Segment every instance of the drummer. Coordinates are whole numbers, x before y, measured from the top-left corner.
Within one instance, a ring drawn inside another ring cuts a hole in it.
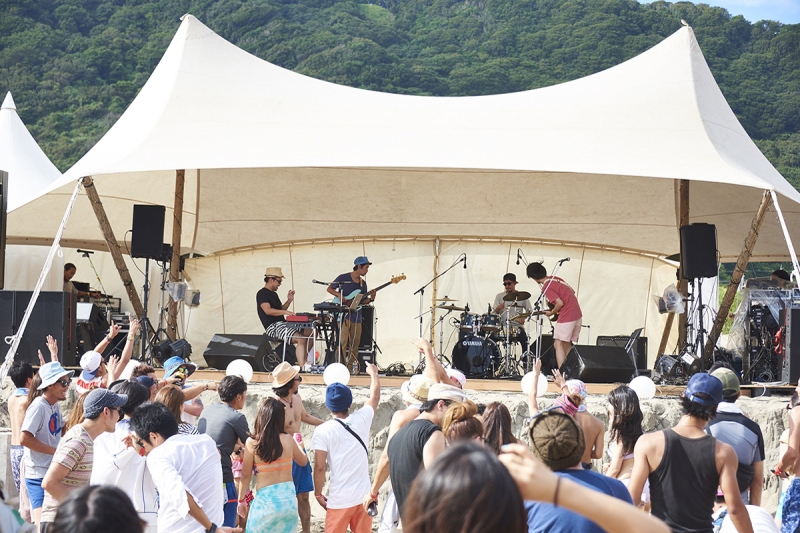
[[[501,323],[503,327],[507,327],[516,328],[516,333],[512,329],[511,340],[521,342],[523,354],[528,348],[528,339],[523,327],[526,318],[516,316],[526,312],[528,317],[532,311],[529,293],[520,293],[520,297],[525,297],[522,299],[516,300],[510,297],[516,293],[517,280],[515,274],[509,272],[503,276],[503,281],[504,291],[497,294],[494,301],[493,310],[494,314],[501,314]]]

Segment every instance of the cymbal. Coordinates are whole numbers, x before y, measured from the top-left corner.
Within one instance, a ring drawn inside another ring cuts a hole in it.
[[[452,302],[459,301],[456,299],[452,299],[446,296],[444,298],[440,298],[434,299],[434,301],[441,302]]]
[[[531,295],[529,292],[521,291],[513,291],[503,296],[503,301],[521,301],[530,299]]]
[[[453,311],[462,311],[462,312],[466,310],[465,308],[452,305],[440,305],[436,307],[439,309],[443,309]]]

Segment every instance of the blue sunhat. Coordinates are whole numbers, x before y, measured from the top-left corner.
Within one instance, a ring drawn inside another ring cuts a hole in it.
[[[62,377],[72,378],[74,372],[63,368],[60,363],[56,361],[57,362],[50,362],[45,364],[40,367],[39,374],[41,378],[41,383],[38,388],[38,390],[42,390],[55,383]]]
[[[166,360],[163,366],[165,373],[164,377],[167,378],[171,377],[180,367],[185,367],[187,372],[184,377],[188,377],[198,368],[196,364],[185,360],[178,356],[173,356]]]

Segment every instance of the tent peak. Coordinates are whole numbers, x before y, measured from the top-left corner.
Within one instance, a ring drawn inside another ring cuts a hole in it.
[[[193,19],[197,20],[196,17],[195,17],[189,13],[187,13],[180,17],[180,21],[185,21],[185,19]]]
[[[680,21],[683,26],[688,27],[692,27],[683,19],[680,20]]]
[[[0,109],[9,109],[16,110],[16,108],[11,92],[9,91],[6,96],[4,100]]]

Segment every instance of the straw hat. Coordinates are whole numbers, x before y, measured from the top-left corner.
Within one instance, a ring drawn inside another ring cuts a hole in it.
[[[300,370],[300,366],[291,366],[288,362],[284,361],[277,366],[272,372],[273,380],[273,388],[279,388],[285,385],[294,379],[299,374]]]
[[[401,384],[401,395],[404,401],[411,404],[419,404],[427,401],[429,388],[435,383],[429,378],[421,374],[417,374]]]
[[[268,267],[265,272],[265,277],[279,278],[281,279],[285,278],[280,267]]]

